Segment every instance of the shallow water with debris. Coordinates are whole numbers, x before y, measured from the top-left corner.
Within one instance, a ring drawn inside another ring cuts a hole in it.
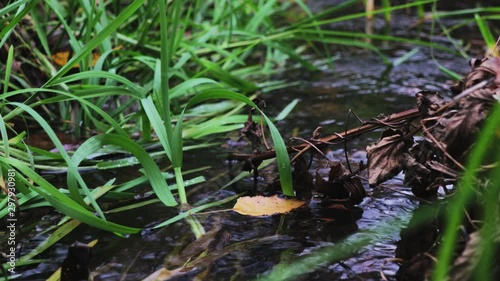
[[[203,280],[250,280],[264,275],[279,263],[290,262],[314,254],[318,249],[342,244],[355,245],[360,237],[371,242],[357,250],[348,258],[328,260],[311,272],[296,276],[296,280],[380,280],[384,277],[393,281],[399,267],[393,260],[401,230],[407,223],[419,202],[402,183],[402,178],[397,178],[377,188],[367,188],[367,197],[354,209],[327,208],[316,205],[314,201],[309,206],[287,214],[261,218],[246,217],[227,210],[197,215],[209,234],[208,256],[201,256],[204,245],[193,243],[194,237],[185,221],[180,221],[160,230],[146,229],[138,235],[123,237],[82,226],[40,256],[45,261],[25,271],[18,280],[44,280],[62,264],[68,248],[75,240],[88,242],[96,238],[100,240],[92,251],[91,269],[95,280],[141,280],[165,265],[170,269],[179,268],[190,259],[197,259],[196,266],[169,280],[190,280],[203,275]],[[419,47],[406,43],[376,42],[377,46],[394,62],[409,52],[414,53],[407,61],[395,67],[387,67],[380,58],[370,51],[354,50],[345,47],[333,49],[334,69],[325,68],[322,72],[302,74],[291,72],[292,79],[301,81],[300,86],[263,94],[270,112],[279,112],[284,105],[296,98],[302,100],[287,119],[276,124],[285,137],[298,136],[309,138],[317,126],[323,126],[323,134],[327,135],[359,125],[353,114],[347,115],[351,109],[363,120],[383,114],[389,114],[415,107],[415,94],[421,90],[433,90],[446,95],[452,81],[439,70],[428,47]],[[110,218],[117,222],[132,226],[155,225],[176,214],[176,210],[166,208],[158,204],[126,213]],[[209,178],[227,170],[223,156],[231,150],[220,148],[186,155],[187,165],[212,165],[214,167],[204,175]],[[224,177],[205,186],[191,201],[211,196],[215,199],[221,199],[252,186],[251,179],[239,184],[237,190],[217,190],[230,179]],[[357,162],[365,159],[364,147],[376,140],[380,132],[373,132],[347,143],[349,161]],[[466,58],[434,50],[434,59],[444,66],[459,73],[465,73],[469,70]],[[417,19],[401,15],[394,18],[392,34],[425,33],[414,29],[401,30],[400,26],[411,26]],[[41,232],[58,218],[48,213],[32,232]],[[338,161],[345,161],[343,144],[332,147],[332,158]],[[28,251],[42,240],[43,236],[26,237],[24,252]],[[89,174],[97,183],[113,176],[128,174],[126,169],[112,175],[102,174]],[[345,28],[361,28],[356,23]],[[440,37],[436,36],[428,39],[445,41]],[[385,25],[377,20],[374,27]],[[214,165],[214,157],[221,162]]]

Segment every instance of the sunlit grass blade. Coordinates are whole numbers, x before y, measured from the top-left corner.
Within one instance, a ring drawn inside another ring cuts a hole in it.
[[[282,110],[275,118],[276,121],[280,121],[285,119],[293,110],[296,106],[300,100],[301,99],[295,99],[292,101],[286,106]]]

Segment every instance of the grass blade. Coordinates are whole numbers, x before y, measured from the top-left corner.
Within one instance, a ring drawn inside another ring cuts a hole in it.
[[[96,152],[105,145],[113,145],[118,146],[131,153],[136,157],[143,167],[147,177],[151,183],[153,189],[160,200],[167,206],[175,206],[177,203],[169,189],[161,172],[156,164],[142,147],[141,147],[132,140],[124,136],[109,134],[101,134],[93,137],[84,142],[77,150],[71,159],[75,167],[89,155]],[[76,188],[76,179],[68,174],[67,180],[69,189]]]

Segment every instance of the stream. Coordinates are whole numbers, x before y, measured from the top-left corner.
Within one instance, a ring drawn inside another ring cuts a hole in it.
[[[219,212],[202,212],[196,216],[207,231],[209,255],[200,259],[196,266],[169,280],[191,280],[197,276],[207,280],[251,280],[262,276],[281,262],[290,262],[310,254],[323,247],[343,243],[347,245],[361,235],[373,242],[363,247],[350,257],[325,263],[308,273],[297,276],[296,280],[382,280],[381,273],[389,280],[394,280],[399,265],[393,261],[401,230],[409,221],[419,201],[403,183],[402,175],[373,189],[363,182],[367,195],[361,204],[351,209],[339,209],[316,206],[313,201],[307,206],[287,214],[256,218],[244,216],[229,210],[235,202],[218,207]],[[407,43],[378,41],[373,43],[393,62],[412,52],[409,58],[397,66],[389,67],[373,52],[345,46],[331,46],[334,70],[323,64],[321,72],[303,73],[299,70],[291,70],[287,77],[292,81],[300,81],[299,85],[263,94],[269,115],[274,116],[287,104],[296,98],[301,101],[286,119],[276,124],[284,137],[297,136],[309,138],[317,126],[322,126],[324,136],[358,126],[359,122],[348,110],[352,110],[362,119],[367,120],[382,114],[391,114],[415,107],[415,94],[421,90],[437,91],[446,96],[453,81],[440,71],[433,58],[442,65],[460,74],[469,72],[468,60],[460,56]],[[178,268],[190,258],[201,254],[199,248],[204,246],[194,244],[192,253],[185,248],[196,240],[187,222],[180,221],[161,229],[149,228],[177,214],[177,209],[164,207],[160,203],[110,216],[111,220],[130,226],[148,226],[140,234],[123,237],[82,225],[38,257],[45,260],[39,264],[27,267],[18,280],[44,280],[60,267],[70,245],[76,240],[87,243],[95,239],[100,239],[93,248],[90,266],[96,280],[142,280],[165,265],[170,269]],[[388,31],[391,35],[419,38],[425,41],[432,40],[448,47],[453,47],[443,35],[430,36],[430,22],[417,27],[415,17],[395,14],[390,29],[380,16],[373,23],[373,33]],[[212,166],[200,174],[209,179],[227,172],[228,164],[225,158],[233,150],[221,146],[186,153],[185,161],[188,168]],[[197,202],[203,198],[222,199],[252,187],[252,179],[244,179],[235,186],[220,190],[231,178],[224,174],[216,180],[205,183],[188,201]],[[38,245],[47,235],[36,235],[59,220],[60,216],[48,211],[25,238],[24,254]],[[365,146],[376,141],[381,131],[377,131],[360,136],[346,145],[350,162],[366,161]],[[87,178],[99,185],[116,176],[118,183],[137,171],[133,169],[122,169],[111,172],[85,174]],[[332,29],[364,31],[364,20],[328,26]],[[330,156],[337,161],[345,162],[344,145],[331,146]],[[483,50],[477,46],[470,50],[470,56],[483,56]],[[318,11],[327,1],[312,1],[311,8]],[[465,25],[463,35],[469,37],[472,31]],[[310,172],[323,165],[316,160]],[[237,132],[227,135],[232,140],[236,140],[238,136]],[[51,180],[64,182],[56,176]],[[226,143],[224,135],[219,141]]]

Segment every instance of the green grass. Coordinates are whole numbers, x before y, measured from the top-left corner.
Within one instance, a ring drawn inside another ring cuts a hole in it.
[[[139,232],[140,228],[113,223],[106,218],[108,214],[162,202],[165,207],[177,207],[179,202],[185,211],[159,225],[163,227],[192,213],[224,202],[212,202],[186,210],[198,202],[188,202],[187,186],[203,182],[204,178],[194,176],[184,168],[183,154],[187,149],[211,147],[214,143],[198,143],[199,138],[227,133],[242,128],[246,118],[245,110],[249,107],[256,109],[255,119],[263,118],[277,154],[277,163],[283,194],[293,197],[290,162],[284,140],[274,123],[285,118],[298,101],[283,106],[282,113],[274,117],[267,114],[252,101],[258,94],[298,83],[276,79],[276,75],[292,68],[314,72],[325,63],[332,69],[335,63],[331,51],[332,46],[348,46],[370,50],[389,66],[404,63],[406,57],[392,62],[376,44],[368,43],[366,39],[415,45],[415,49],[426,47],[462,54],[458,47],[451,49],[432,42],[386,35],[327,29],[330,24],[366,18],[366,13],[346,14],[343,10],[362,3],[357,0],[346,1],[342,4],[313,14],[303,1],[229,1],[223,0],[197,1],[125,1],[66,1],[48,0],[40,2],[19,0],[10,2],[0,9],[0,45],[9,47],[0,65],[3,75],[0,97],[0,172],[4,179],[9,169],[16,170],[17,198],[21,211],[42,206],[52,206],[66,216],[50,236],[62,238],[61,233],[69,233],[77,221],[121,235]],[[104,186],[93,187],[79,174],[83,171],[111,169],[136,165],[142,174],[126,182],[110,182]],[[479,8],[446,13],[434,12],[434,18],[465,17],[462,23],[476,22],[490,48],[494,32],[488,29],[487,21],[495,19],[496,8]],[[133,198],[135,187],[149,183],[157,198],[113,210],[104,209],[99,200]],[[14,125],[23,123],[43,128],[59,152],[52,152],[27,145],[22,138],[31,133]],[[382,16],[389,22],[393,12],[422,6],[435,1],[424,0],[397,5],[384,1],[381,9],[370,11],[373,17]],[[71,131],[74,136],[85,141],[76,151],[66,152],[56,134],[62,131]],[[41,175],[46,171],[67,173],[67,187],[55,186]],[[105,155],[124,151],[132,156],[113,160],[93,160],[88,157],[96,152]],[[25,263],[58,240],[50,237],[40,248],[22,259]],[[68,51],[70,58],[62,66],[51,58],[62,50]],[[156,159],[167,158],[172,167],[158,167]],[[146,150],[156,142],[161,145],[161,151]],[[2,207],[8,203],[8,197],[2,194],[0,203]],[[19,62],[29,67],[22,71],[15,67]],[[195,228],[196,222],[190,221],[199,236],[204,230]],[[0,218],[7,216],[6,208],[1,209]],[[129,137],[139,133],[140,139],[134,140]],[[94,54],[99,54],[97,61],[91,61]],[[167,181],[174,180],[176,184],[168,185]],[[295,9],[290,18],[290,9]]]

